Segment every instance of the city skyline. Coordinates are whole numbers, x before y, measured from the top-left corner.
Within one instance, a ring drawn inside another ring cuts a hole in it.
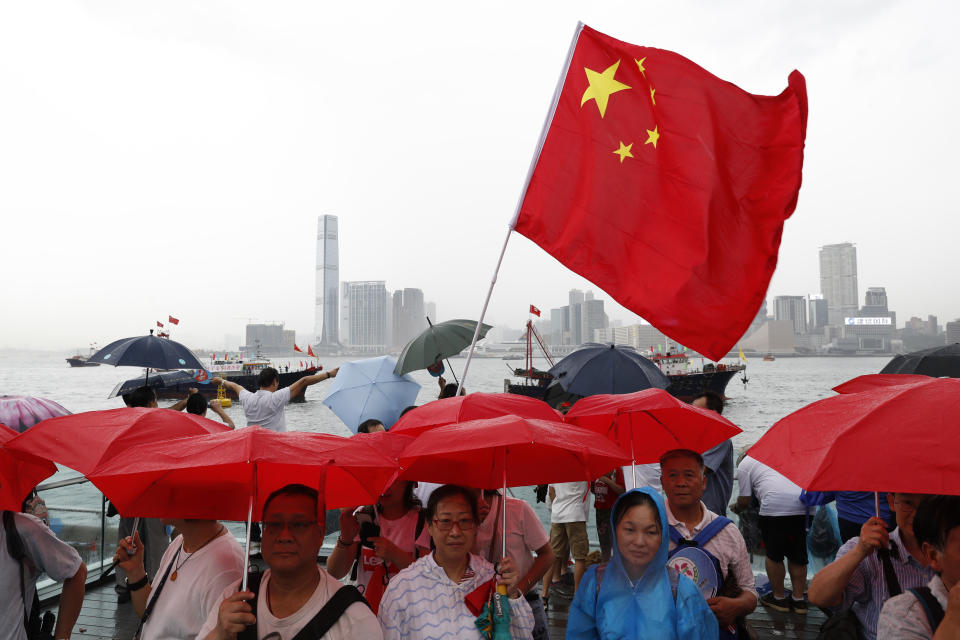
[[[279,8],[242,0],[210,6],[182,4],[53,2],[5,4],[0,10],[0,77],[6,96],[0,107],[3,238],[0,346],[66,350],[143,333],[171,312],[183,322],[172,337],[189,345],[217,345],[225,334],[242,335],[245,318],[281,319],[302,338],[315,332],[316,217],[339,215],[339,281],[386,281],[387,288],[421,287],[449,319],[478,317],[578,20],[620,40],[674,51],[749,92],[776,96],[794,68],[806,76],[811,110],[797,211],[786,223],[767,302],[776,296],[818,294],[818,246],[849,241],[857,243],[859,290],[882,285],[899,318],[937,316],[941,324],[960,318],[960,283],[954,277],[955,202],[951,196],[960,132],[960,88],[950,81],[958,60],[953,32],[960,6],[923,0],[812,1],[800,11],[793,5],[742,0],[736,10],[706,1],[578,3],[490,3],[480,12],[451,13],[446,5],[321,5],[295,0]],[[521,327],[530,303],[545,310],[563,305],[569,289],[594,289],[610,319],[631,325],[637,318],[521,236],[510,240],[485,322]],[[909,91],[890,91],[890,78],[909,79]],[[383,73],[384,50],[390,51],[391,74]],[[425,67],[436,81],[421,85]],[[379,47],[356,47],[358,37]]]

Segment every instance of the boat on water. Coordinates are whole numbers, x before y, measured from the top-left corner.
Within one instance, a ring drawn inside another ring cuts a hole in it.
[[[97,351],[96,343],[92,343],[89,349],[89,353],[85,355],[81,354],[78,349],[77,354],[66,359],[67,363],[72,367],[88,367],[99,366],[99,363],[89,361],[89,358]]]
[[[248,359],[241,354],[236,356],[225,355],[221,358],[213,357],[209,366],[203,371],[193,371],[189,379],[155,387],[158,399],[181,399],[186,397],[190,388],[195,388],[204,396],[211,399],[216,398],[218,387],[212,384],[206,383],[206,377],[220,377],[240,385],[249,391],[256,392],[259,387],[258,378],[261,371],[269,366],[273,366],[270,360],[258,354]],[[279,388],[283,388],[291,385],[301,378],[318,372],[323,368],[309,364],[304,368],[291,371],[289,367],[276,366],[279,376]],[[305,402],[304,391],[291,398],[291,402]],[[238,395],[229,389],[225,389],[225,396],[235,401]],[[122,385],[126,385],[142,378],[125,381]]]
[[[725,397],[725,391],[729,380],[746,368],[746,364],[733,364],[701,362],[699,367],[694,365],[692,358],[685,353],[668,349],[667,353],[656,353],[648,357],[671,380],[667,392],[679,399],[688,401],[705,391],[713,391]],[[513,376],[522,379],[518,382],[508,378],[504,380],[504,392],[543,399],[552,405],[573,399],[559,388],[549,372],[533,367],[533,345],[537,345],[551,366],[555,364],[536,328],[528,321],[526,330],[527,350],[526,367],[512,369]]]
[[[763,357],[762,360],[766,362],[775,361],[775,356],[771,353],[767,352]]]

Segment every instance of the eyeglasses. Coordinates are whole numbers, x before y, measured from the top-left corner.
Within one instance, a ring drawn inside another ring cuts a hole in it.
[[[274,536],[279,536],[286,529],[295,536],[300,536],[307,532],[310,527],[316,524],[309,521],[290,521],[276,520],[274,521],[265,521],[263,524],[264,532],[269,535]]]
[[[456,520],[448,518],[444,518],[440,519],[434,519],[433,521],[436,527],[441,531],[450,531],[455,523],[461,531],[466,531],[473,530],[476,526],[476,521],[471,518],[463,518]]]

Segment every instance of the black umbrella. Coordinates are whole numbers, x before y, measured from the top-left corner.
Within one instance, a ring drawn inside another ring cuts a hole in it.
[[[670,382],[657,366],[631,347],[621,345],[588,343],[561,360],[549,372],[567,393],[583,396],[600,394],[624,394],[651,388],[666,389]]]
[[[135,389],[147,385],[158,389],[179,384],[184,384],[197,383],[194,373],[186,371],[176,370],[178,371],[157,372],[150,376],[139,377],[121,382],[117,384],[107,398],[118,397]]]
[[[150,335],[123,339],[112,342],[92,355],[88,361],[117,366],[134,366],[165,370],[170,370],[183,368],[202,369],[203,365],[186,346],[172,340],[153,336],[153,330],[150,330]]]
[[[960,343],[954,343],[945,346],[926,349],[902,355],[895,356],[879,373],[883,374],[915,374],[933,377],[949,377],[960,378]]]

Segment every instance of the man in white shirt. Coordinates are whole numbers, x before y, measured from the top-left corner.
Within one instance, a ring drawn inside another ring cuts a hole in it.
[[[279,389],[279,373],[274,367],[265,367],[258,376],[258,391],[252,394],[239,384],[217,377],[212,378],[213,384],[222,385],[238,394],[248,425],[256,425],[280,432],[286,432],[285,415],[284,410],[291,397],[297,397],[306,387],[336,376],[338,369],[302,377],[286,388]]]
[[[241,578],[243,565],[243,551],[239,543],[220,522],[213,520],[168,520],[163,523],[173,525],[180,534],[166,549],[157,572],[150,583],[143,564],[144,547],[137,532],[121,540],[113,559],[126,571],[129,582],[128,586],[135,611],[141,619],[141,628],[137,636],[140,640],[158,640],[172,638],[194,638],[211,613],[218,609],[224,588]]]
[[[555,556],[553,567],[546,574],[543,579],[543,598],[548,598],[551,586],[558,586],[551,580],[555,577],[559,578],[568,557],[572,556],[574,560],[574,592],[586,570],[586,558],[589,552],[589,544],[586,525],[590,505],[588,499],[590,484],[583,481],[553,484],[548,488],[551,501],[551,519],[550,544]]]
[[[530,605],[534,618],[533,640],[550,640],[544,608],[537,588],[541,579],[554,562],[555,557],[547,534],[531,506],[526,501],[507,496],[506,501],[506,556],[514,559],[520,577],[517,584],[518,588]],[[474,553],[496,565],[503,556],[503,531],[502,497],[497,490],[473,490],[478,500],[478,509],[481,523],[478,529]]]
[[[732,509],[738,513],[749,506],[751,497],[755,495],[760,503],[759,522],[766,555],[766,568],[772,591],[761,598],[759,603],[778,611],[805,614],[807,607],[804,596],[807,572],[806,523],[807,506],[799,500],[801,490],[799,486],[766,465],[747,456],[743,458],[738,468],[739,499]],[[783,563],[785,556],[792,583],[792,597],[788,599],[785,593],[786,570]]]
[[[69,638],[82,606],[85,590],[86,568],[76,550],[58,539],[52,531],[33,515],[2,511],[3,526],[0,530],[0,640],[27,640],[24,619],[31,614],[34,601],[35,581],[41,571],[63,584],[59,613],[54,631],[54,638]]]
[[[707,483],[703,458],[697,453],[687,450],[675,450],[667,453],[660,460],[663,488],[666,495],[666,513],[669,526],[677,531],[684,540],[692,540],[719,516],[708,509],[702,500]],[[737,585],[738,594],[734,596],[721,590],[715,597],[708,598],[707,602],[718,621],[722,638],[736,637],[730,627],[735,626],[736,620],[754,611],[758,600],[749,555],[741,533],[733,522],[729,522],[701,547],[719,561],[722,585],[728,581]],[[670,551],[678,545],[671,539]]]
[[[330,640],[349,640],[358,639],[383,640],[381,625],[355,587],[343,585],[318,566],[317,557],[323,542],[324,528],[318,521],[324,512],[316,490],[302,485],[289,485],[270,495],[264,505],[263,526],[263,557],[268,567],[257,582],[256,591],[238,592],[239,580],[225,589],[219,609],[213,611],[196,637],[206,640],[233,640],[250,625],[255,627],[254,637],[260,640],[275,638],[292,639],[309,625],[311,629],[311,638]]]

